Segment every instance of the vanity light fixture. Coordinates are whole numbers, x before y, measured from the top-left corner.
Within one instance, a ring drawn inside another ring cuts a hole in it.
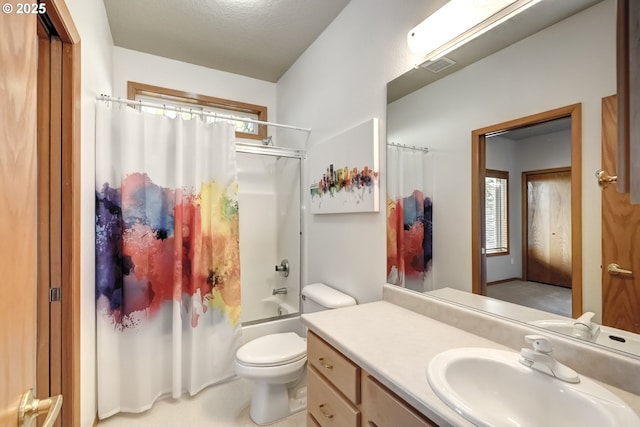
[[[537,3],[542,0],[451,0],[427,18],[421,23],[409,31],[407,38],[411,51],[417,54],[426,54],[421,62],[434,61]]]

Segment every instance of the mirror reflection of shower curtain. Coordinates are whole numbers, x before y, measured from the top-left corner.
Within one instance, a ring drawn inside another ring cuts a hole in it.
[[[96,106],[96,308],[98,416],[104,418],[119,412],[140,412],[150,408],[156,399],[169,395],[178,398],[184,391],[193,395],[208,385],[228,379],[234,375],[233,360],[241,341],[240,312],[240,272],[235,137],[234,125],[224,123],[208,124],[199,119],[188,120],[138,112],[126,106],[109,106],[100,101]]]
[[[418,291],[423,292],[433,289],[432,256],[432,197],[433,193],[432,164],[432,155],[426,151],[387,145],[387,282]]]

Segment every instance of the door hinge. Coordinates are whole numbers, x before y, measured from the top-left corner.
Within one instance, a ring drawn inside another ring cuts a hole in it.
[[[50,288],[49,291],[49,302],[60,301],[61,301],[61,288]]]

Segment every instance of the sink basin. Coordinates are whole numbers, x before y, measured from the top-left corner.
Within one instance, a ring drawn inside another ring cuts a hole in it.
[[[427,378],[433,390],[446,404],[475,425],[485,427],[499,427],[572,426],[591,427],[640,426],[640,418],[619,398],[590,379],[580,376],[580,383],[571,384],[521,365],[518,353],[486,348],[461,348],[442,352],[434,357],[427,368]]]

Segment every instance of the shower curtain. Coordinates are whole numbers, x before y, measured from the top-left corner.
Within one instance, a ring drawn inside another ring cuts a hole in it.
[[[98,414],[101,419],[119,412],[139,412],[150,408],[157,398],[170,395],[177,399],[184,391],[192,395],[209,385],[232,377],[235,352],[240,344],[240,272],[235,139],[234,125],[226,123],[208,124],[199,119],[187,120],[139,112],[129,107],[99,102],[96,106],[96,300]]]
[[[431,269],[432,253],[432,155],[423,150],[413,149],[399,146],[387,145],[387,282],[422,292],[433,289],[433,281]]]

